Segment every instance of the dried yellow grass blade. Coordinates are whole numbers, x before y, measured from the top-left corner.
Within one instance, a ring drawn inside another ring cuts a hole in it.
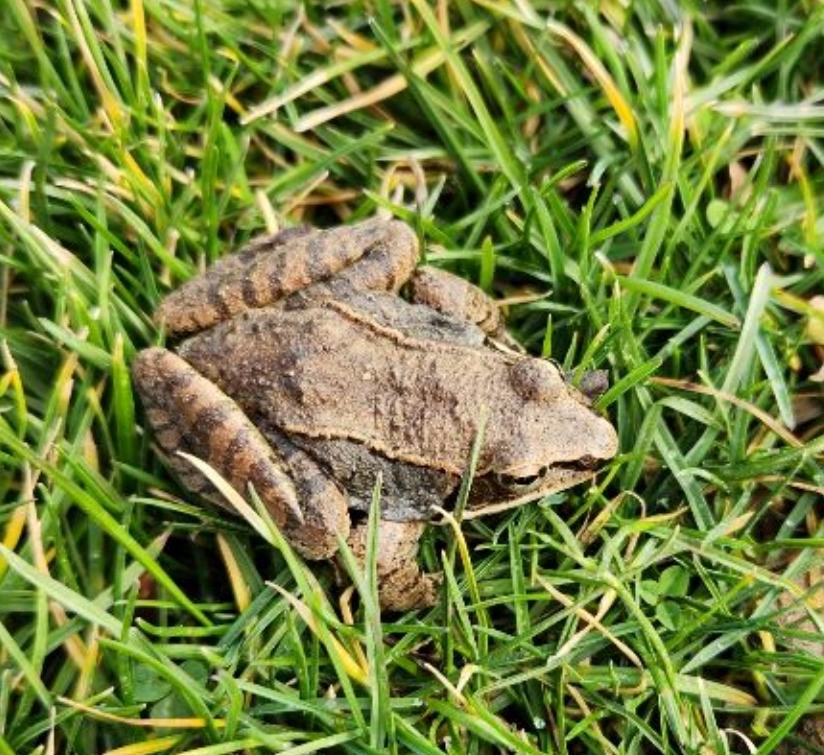
[[[791,446],[801,448],[804,444],[778,421],[753,404],[734,395],[706,386],[682,380],[659,377],[654,377],[650,380],[657,384],[699,394],[706,395],[731,403],[748,412],[759,420],[775,434]]]
[[[778,475],[766,475],[753,478],[755,480],[764,483],[777,483],[801,490],[814,493],[824,498],[824,486],[819,486],[798,481],[789,480],[785,477]]]
[[[607,753],[613,753],[616,755],[620,752],[616,746],[610,742],[603,732],[596,717],[592,715],[592,709],[587,703],[585,698],[580,692],[575,685],[569,683],[564,686],[578,706],[580,711],[581,718],[589,718],[592,722],[592,730]]]
[[[799,185],[805,208],[802,225],[806,242],[813,248],[817,248],[818,244],[816,192],[804,167],[803,158],[806,148],[806,140],[798,136],[793,150],[788,160],[791,176]]]
[[[440,515],[443,519],[451,528],[456,541],[456,545],[463,565],[468,572],[472,572],[472,564],[469,549],[459,522],[452,513],[440,507],[433,507],[433,510]]]
[[[673,69],[672,107],[668,141],[672,149],[672,154],[680,154],[683,144],[686,114],[687,78],[688,67],[691,53],[693,36],[691,23],[687,22],[683,26],[679,37]]]
[[[341,595],[339,601],[339,607],[344,623],[350,626],[354,625],[354,617],[351,610],[351,598],[355,591],[354,585],[349,585]],[[360,666],[364,669],[368,669],[369,665],[367,657],[361,644],[355,638],[349,643],[352,650],[355,655]]]
[[[181,740],[181,736],[173,735],[132,744],[106,751],[103,755],[152,755],[155,753],[160,753],[167,752],[176,746]]]
[[[544,56],[540,54],[533,43],[520,24],[512,24],[511,28],[518,43],[526,53],[530,59],[535,61],[540,71],[555,90],[562,96],[568,96],[568,92],[555,71],[546,60]]]
[[[342,666],[348,675],[363,686],[368,686],[368,670],[361,667],[355,659],[338,639],[329,632],[329,637],[332,645],[331,649],[340,661]],[[280,594],[295,610],[313,634],[323,642],[323,637],[319,630],[315,616],[307,605],[302,601],[276,584],[267,583]]]
[[[252,528],[268,542],[274,546],[267,527],[261,518],[235,489],[215,470],[205,462],[197,457],[178,450],[178,455],[185,459],[210,481],[238,514],[242,516]]]
[[[220,553],[226,567],[235,602],[239,612],[243,612],[249,605],[251,601],[251,596],[249,588],[243,577],[242,572],[233,552],[226,539],[222,534],[217,533],[217,542]]]
[[[624,643],[601,622],[602,616],[596,616],[580,606],[575,607],[574,601],[558,590],[540,575],[536,575],[537,580],[543,588],[556,600],[566,608],[571,610],[576,616],[586,624],[584,628],[575,634],[555,655],[561,656],[576,646],[581,639],[590,631],[594,629],[612,644],[634,665],[641,670],[644,666],[640,658],[629,646]],[[607,600],[603,605],[607,607],[614,601],[615,591],[609,591],[606,595]]]
[[[40,139],[42,134],[37,115],[34,112],[29,102],[25,97],[21,96],[19,89],[12,89],[12,93],[4,95],[6,98],[16,106],[18,112],[25,123],[28,130],[34,139]],[[7,86],[7,80],[2,83]]]
[[[549,20],[545,23],[548,31],[560,37],[569,44],[578,55],[584,65],[600,86],[615,112],[627,135],[628,140],[632,147],[636,147],[638,137],[636,119],[631,107],[618,88],[614,80],[607,70],[586,43],[566,26],[556,21]]]
[[[70,698],[59,696],[57,701],[73,709],[81,712],[95,719],[142,728],[196,729],[202,729],[210,725],[205,719],[196,717],[186,718],[130,718],[103,711]],[[222,719],[213,719],[211,725],[217,728],[225,728],[226,722]]]
[[[117,131],[121,128],[125,119],[124,112],[120,102],[107,87],[88,42],[81,22],[75,7],[76,0],[69,0],[65,4],[74,33],[75,39],[101,101],[102,106],[111,126]]]
[[[24,503],[15,508],[6,524],[1,544],[10,550],[15,550],[21,538],[26,519],[26,504]],[[8,568],[8,564],[4,559],[0,557],[0,578],[2,578]]]
[[[336,64],[327,68],[314,71],[280,94],[263,102],[252,108],[239,120],[243,126],[263,117],[274,114],[286,104],[311,91],[328,83],[346,72],[347,67]]]
[[[24,506],[29,534],[29,541],[33,551],[35,569],[47,577],[51,577],[48,565],[49,559],[44,548],[40,523],[33,499],[27,495],[28,500]],[[87,647],[78,635],[72,634],[65,639],[63,644],[67,654],[75,665],[81,672],[81,679],[83,673],[88,671],[90,661],[93,667],[97,654]],[[49,611],[56,626],[63,627],[69,623],[69,618],[62,604],[54,600],[49,600],[48,605]],[[34,481],[28,473],[28,466],[26,466],[25,486],[33,491]]]
[[[23,220],[27,223],[31,223],[30,202],[30,194],[33,171],[36,164],[32,161],[26,161],[23,166],[20,173],[19,196],[18,213]]]
[[[407,80],[404,74],[395,74],[371,89],[359,93],[343,101],[311,111],[296,122],[294,130],[299,133],[313,129],[322,124],[351,112],[375,105],[405,90],[407,86]],[[411,69],[417,76],[424,77],[443,65],[447,55],[439,48],[431,48],[417,58],[411,65]],[[480,36],[487,27],[485,23],[476,23],[458,32],[453,36],[455,48],[459,49]]]
[[[147,68],[147,36],[143,0],[132,0],[131,5],[132,17],[134,32],[135,58],[139,73],[142,76],[146,74]]]
[[[28,422],[28,406],[20,372],[6,341],[2,340],[0,344],[0,358],[6,371],[0,378],[0,397],[4,396],[10,388],[12,392],[11,399],[16,416],[18,437],[22,439],[25,435]],[[5,325],[5,312],[0,310],[0,325]],[[10,278],[7,277],[2,281],[7,290]],[[8,267],[4,270],[8,273]]]
[[[335,19],[331,17],[326,19],[326,22],[343,41],[355,50],[362,52],[369,52],[378,49],[375,43],[367,37],[347,27]]]
[[[95,676],[98,670],[99,656],[99,645],[97,627],[92,627],[87,647],[85,649],[85,653],[80,670],[80,674],[74,687],[73,694],[76,698],[85,698],[91,694]],[[68,618],[64,612],[62,620],[64,624],[68,622]],[[83,643],[79,641],[78,637],[73,638],[78,640],[78,645],[80,649],[84,648]],[[56,601],[51,601],[52,604],[56,604]]]
[[[127,169],[128,175],[131,180],[135,185],[139,186],[141,190],[153,203],[162,204],[162,199],[154,183],[150,180],[137,162],[126,149],[121,151],[121,158]]]
[[[468,701],[462,693],[460,689],[454,685],[444,674],[427,661],[421,664],[436,678],[447,691],[455,703],[465,709],[469,707]]]

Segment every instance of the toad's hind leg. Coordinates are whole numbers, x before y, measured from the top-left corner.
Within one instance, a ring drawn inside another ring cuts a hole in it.
[[[459,277],[446,271],[428,266],[422,266],[416,269],[409,282],[409,294],[411,301],[471,323],[483,330],[491,340],[522,352],[522,347],[511,337],[507,331],[497,303],[478,287]]]
[[[186,488],[223,507],[229,506],[209,480],[177,452],[186,452],[206,462],[238,492],[246,496],[250,482],[275,522],[295,548],[308,558],[328,558],[338,549],[337,534],[346,535],[350,526],[345,497],[333,484],[323,487],[318,483],[294,478],[289,462],[269,444],[234,401],[177,355],[160,348],[150,348],[139,353],[133,364],[133,378],[158,444],[168,455],[169,464]],[[315,511],[315,498],[323,496],[324,506],[320,512]]]
[[[228,255],[166,297],[158,309],[156,318],[173,335],[194,333],[229,319],[243,311],[273,305],[316,286],[341,280],[354,287],[393,290],[405,282],[417,262],[418,250],[417,238],[410,227],[400,221],[375,218],[354,225],[337,227],[326,230],[294,229],[255,240],[236,253]]]
[[[397,522],[379,519],[376,565],[380,604],[382,609],[390,611],[403,611],[431,606],[435,603],[442,579],[440,574],[423,572],[416,560],[420,538],[426,526],[426,522]],[[348,542],[358,563],[363,564],[366,559],[368,536],[368,523],[363,522],[352,529]]]

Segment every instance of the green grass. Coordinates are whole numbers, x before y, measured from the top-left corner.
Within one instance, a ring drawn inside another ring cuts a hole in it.
[[[824,712],[822,583],[824,443],[821,383],[814,379],[824,356],[824,309],[812,297],[823,292],[824,114],[821,48],[824,8],[814,2],[545,2],[494,0],[301,3],[284,0],[5,0],[0,6],[0,607],[0,753],[42,753],[441,752],[765,753],[801,741],[800,718]],[[258,529],[197,505],[168,476],[144,433],[127,368],[135,351],[159,340],[149,317],[162,294],[257,233],[302,222],[327,225],[368,215],[386,209],[413,224],[425,242],[426,258],[508,298],[511,329],[524,344],[572,369],[608,368],[613,385],[599,403],[619,428],[623,453],[592,484],[496,517],[431,530],[421,560],[446,574],[441,603],[432,610],[381,618],[375,606],[373,578],[355,576],[360,596],[346,603],[329,567],[308,570],[252,511]]]

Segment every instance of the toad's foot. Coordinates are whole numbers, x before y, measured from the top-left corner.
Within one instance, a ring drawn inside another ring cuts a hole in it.
[[[590,404],[602,396],[609,388],[609,376],[607,370],[586,370],[578,377],[575,370],[563,371],[565,381],[577,388]]]

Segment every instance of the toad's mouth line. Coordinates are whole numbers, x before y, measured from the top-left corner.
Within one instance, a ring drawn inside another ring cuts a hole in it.
[[[558,461],[542,466],[535,474],[521,475],[502,473],[496,476],[502,487],[515,490],[519,489],[532,490],[544,480],[549,478],[555,472],[563,472],[594,471],[599,466],[599,460],[591,456],[583,456],[577,459],[566,461]]]
[[[508,487],[511,493],[519,486],[523,489],[523,494],[501,500],[470,502],[461,518],[467,520],[500,512],[530,503],[543,497],[575,486],[595,476],[597,470],[594,460],[582,459],[574,461],[554,464],[541,472],[543,473],[528,479],[532,482],[515,483],[516,478],[510,478],[511,482],[501,486],[504,491]]]

